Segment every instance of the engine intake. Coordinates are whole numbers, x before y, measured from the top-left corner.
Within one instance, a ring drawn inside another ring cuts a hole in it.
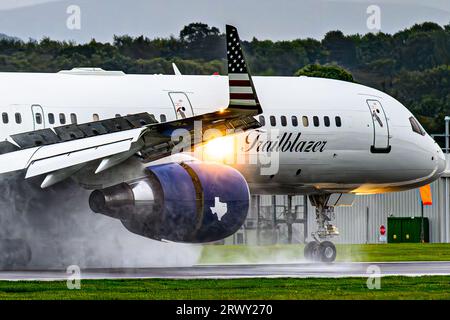
[[[171,163],[146,167],[146,178],[123,183],[103,189],[93,191],[89,200],[90,207],[95,212],[119,219],[127,229],[134,233],[154,239],[181,242],[197,243],[221,240],[236,232],[244,223],[249,207],[249,192],[247,183],[241,174],[236,170],[228,166],[212,163],[191,162],[187,163]]]

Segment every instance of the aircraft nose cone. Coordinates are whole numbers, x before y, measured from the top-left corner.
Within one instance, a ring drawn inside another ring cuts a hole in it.
[[[436,170],[434,175],[435,179],[439,178],[444,172],[446,170],[447,164],[447,156],[438,145],[435,141],[433,146],[430,150],[432,153],[435,160],[434,167],[435,165],[435,170]]]
[[[446,158],[442,150],[439,150],[437,157],[437,175],[442,175],[446,168],[446,162],[447,164]]]

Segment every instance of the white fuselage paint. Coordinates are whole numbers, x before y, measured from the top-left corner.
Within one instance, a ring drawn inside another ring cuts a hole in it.
[[[261,193],[282,193],[287,194],[322,192],[351,192],[360,194],[404,190],[427,184],[438,178],[445,168],[445,158],[440,148],[428,134],[423,135],[413,132],[409,119],[412,115],[403,105],[383,92],[365,86],[334,80],[303,77],[252,77],[264,112],[265,126],[259,131],[251,131],[240,136],[249,142],[243,147],[254,153],[269,146],[261,137],[272,129],[279,129],[279,137],[271,136],[271,144],[283,137],[291,137],[279,154],[279,171],[273,175],[260,175],[260,165],[244,164],[233,164],[244,175],[252,190]],[[154,114],[159,122],[161,114],[169,121],[177,118],[177,111],[181,105],[187,107],[184,115],[208,113],[228,106],[228,78],[223,76],[123,75],[104,72],[96,75],[19,73],[0,73],[0,138],[4,140],[12,134],[62,125],[59,114],[64,114],[67,125],[71,122],[71,115],[75,113],[78,123],[90,122],[95,120],[142,112]],[[391,147],[390,153],[371,153],[371,146],[381,149]],[[41,125],[36,120],[36,113],[43,113]],[[21,114],[21,123],[16,123],[15,113]],[[309,125],[304,127],[302,116],[307,116]],[[292,115],[297,117],[298,126],[292,125]],[[276,125],[271,127],[270,116],[275,116]],[[55,123],[49,123],[49,113],[54,115]],[[341,118],[341,127],[336,126],[335,117]],[[3,122],[3,113],[8,113],[8,123]],[[379,120],[370,113],[378,109]],[[324,117],[329,117],[330,125],[325,127]],[[314,126],[314,117],[318,117],[320,125]],[[286,117],[286,126],[281,121],[282,115]]]

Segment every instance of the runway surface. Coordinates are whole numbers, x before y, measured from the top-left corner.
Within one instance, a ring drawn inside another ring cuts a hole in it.
[[[354,263],[341,263],[325,264],[309,263],[287,264],[258,264],[246,265],[242,264],[224,265],[199,265],[191,267],[161,268],[122,268],[100,269],[81,269],[81,279],[125,279],[148,278],[187,279],[221,279],[267,277],[267,278],[286,277],[304,278],[311,277],[366,277],[379,269],[381,277],[390,275],[399,276],[450,275],[450,262],[407,262]],[[28,270],[24,271],[0,271],[0,280],[66,280],[69,275],[63,270]]]

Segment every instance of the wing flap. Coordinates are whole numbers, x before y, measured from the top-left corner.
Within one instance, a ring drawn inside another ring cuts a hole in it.
[[[29,163],[29,160],[38,148],[37,147],[30,149],[20,150],[0,155],[0,174],[26,169]]]
[[[54,156],[49,157],[39,160],[32,161],[28,168],[25,178],[29,178],[35,176],[59,170],[65,168],[77,165],[106,157],[129,150],[131,145],[131,140],[125,140],[123,141],[115,142],[99,146],[97,146],[77,151],[73,151]]]
[[[97,136],[35,147],[30,147],[6,153],[0,155],[0,174],[29,168],[26,177],[31,177],[39,174],[38,172],[44,173],[57,170],[77,164],[81,161],[90,161],[114,154],[130,150],[132,144],[136,142],[146,128],[134,129]]]
[[[128,141],[129,143],[136,142],[145,128],[140,128],[138,129],[134,129],[86,138],[68,141],[67,142],[54,144],[41,147],[36,151],[30,159],[30,163],[38,160],[83,150],[97,147],[122,141]]]
[[[84,163],[63,169],[47,174],[42,183],[41,184],[41,188],[46,188],[64,180],[83,168],[83,167],[87,164]]]
[[[137,152],[139,151],[142,145],[141,144],[137,144],[128,150],[128,151],[112,155],[108,157],[102,159],[101,163],[100,163],[95,171],[95,174],[97,174],[123,162],[132,156]]]

